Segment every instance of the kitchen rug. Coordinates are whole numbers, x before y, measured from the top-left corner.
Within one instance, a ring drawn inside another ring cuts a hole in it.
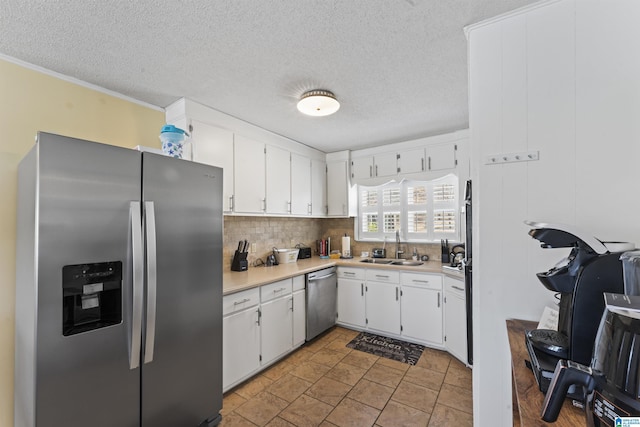
[[[421,345],[411,343],[391,338],[380,336],[364,332],[362,332],[346,345],[349,348],[361,351],[378,356],[405,363],[412,365],[416,364],[421,356],[425,347]]]

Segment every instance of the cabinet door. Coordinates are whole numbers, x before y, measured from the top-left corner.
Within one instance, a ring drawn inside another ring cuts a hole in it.
[[[395,284],[390,284],[379,282],[367,282],[365,291],[366,299],[366,309],[367,325],[369,329],[373,329],[397,335],[400,335],[400,286]]]
[[[327,214],[327,167],[326,162],[319,160],[312,160],[311,165],[311,214],[314,216],[323,216]]]
[[[291,200],[291,163],[290,152],[273,146],[266,146],[266,209],[267,213],[278,214],[286,214],[290,213],[291,208],[290,204]]]
[[[257,370],[260,366],[260,337],[259,314],[258,306],[254,308],[223,317],[223,390],[227,390],[231,387]]]
[[[399,173],[404,174],[418,173],[422,172],[426,170],[425,153],[425,149],[417,149],[403,152],[402,151],[399,155],[398,163]]]
[[[445,144],[433,145],[426,148],[427,160],[427,170],[434,171],[450,169],[454,169],[456,166],[456,144],[452,143]]]
[[[249,213],[263,213],[265,210],[265,144],[236,134],[234,144],[234,212]]]
[[[348,189],[349,187],[347,171],[347,161],[337,161],[333,162],[327,162],[327,182],[328,216],[348,216]]]
[[[374,171],[373,175],[376,177],[389,177],[397,175],[397,155],[394,151],[394,153],[387,153],[376,155],[374,157]]]
[[[312,185],[311,182],[311,160],[306,157],[291,153],[291,214],[296,215],[311,215],[311,210]]]
[[[293,293],[293,348],[301,345],[305,342],[306,334],[306,311],[305,290],[301,290]]]
[[[445,302],[444,306],[445,326],[445,346],[447,351],[466,364],[467,362],[467,343],[466,306],[464,293],[459,291],[448,291],[453,286],[464,291],[464,282],[445,276]]]
[[[337,306],[338,316],[338,322],[362,328],[366,328],[366,321],[364,281],[360,280],[346,279],[338,278]]]
[[[206,123],[196,121],[192,121],[192,133],[191,138],[193,145],[193,161],[223,168],[223,208],[224,212],[232,212],[232,199],[234,187],[234,136],[232,132]]]
[[[293,337],[293,328],[292,324],[293,314],[293,297],[290,293],[288,296],[270,301],[261,305],[262,316],[261,323],[262,345],[262,364],[264,365],[269,363],[292,349]]]
[[[442,344],[443,326],[442,291],[415,287],[402,286],[402,335],[422,341],[438,344]]]
[[[375,176],[373,168],[373,156],[357,158],[352,159],[351,164],[351,177],[354,182],[358,182],[360,180],[367,179]]]

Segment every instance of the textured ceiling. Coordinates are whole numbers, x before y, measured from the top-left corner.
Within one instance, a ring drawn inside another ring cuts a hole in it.
[[[528,4],[534,0],[193,0],[175,1],[153,0],[56,0],[1,0],[0,5],[0,53],[85,81],[160,107],[165,107],[181,97],[186,97],[326,152],[366,147],[458,130],[468,126],[466,41],[463,32],[464,26]],[[342,106],[335,115],[321,118],[303,116],[296,110],[296,101],[304,91],[317,88],[328,89],[335,93]]]

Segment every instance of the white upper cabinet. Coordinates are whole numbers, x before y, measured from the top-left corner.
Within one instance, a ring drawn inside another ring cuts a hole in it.
[[[454,143],[449,143],[445,144],[439,144],[430,146],[426,148],[427,157],[426,160],[426,171],[437,171],[450,169],[454,169],[457,165],[456,160],[456,155],[457,145]]]
[[[358,181],[374,177],[374,173],[373,156],[368,156],[370,157],[354,158],[351,161],[351,177],[354,181]]]
[[[291,158],[291,214],[296,215],[311,215],[312,192],[311,173],[311,160],[307,157],[292,153]]]
[[[321,160],[314,160],[311,161],[311,214],[314,216],[323,216],[327,214],[327,169],[326,162]]]
[[[265,144],[236,134],[234,144],[234,182],[235,186],[234,201],[234,212],[247,213],[264,213],[266,208],[265,203]]]
[[[405,174],[420,173],[426,171],[425,151],[423,147],[419,149],[414,149],[400,152],[398,156],[397,165],[398,163],[398,172],[401,174]]]
[[[375,177],[390,177],[394,176],[398,174],[397,165],[397,155],[394,151],[393,153],[386,153],[378,154],[374,156],[374,165],[373,172]]]
[[[327,202],[328,206],[327,213],[328,216],[336,216],[341,217],[348,216],[349,210],[349,202],[348,198],[349,190],[349,183],[347,171],[348,167],[348,160],[331,160],[327,159]]]
[[[193,161],[223,168],[223,208],[224,212],[231,212],[233,207],[234,176],[233,172],[234,168],[234,137],[233,132],[199,121],[191,120],[191,141],[193,145]]]
[[[290,152],[274,146],[266,145],[266,212],[270,214],[288,214],[291,210],[291,167]]]

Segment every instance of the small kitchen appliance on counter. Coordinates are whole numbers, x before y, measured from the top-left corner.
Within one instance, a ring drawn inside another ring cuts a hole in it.
[[[295,246],[299,249],[298,258],[299,259],[306,259],[311,258],[312,254],[311,253],[311,248],[300,243]]]
[[[465,244],[459,244],[453,246],[450,253],[450,266],[455,267],[462,267],[462,262],[465,258]]]
[[[571,226],[562,224],[550,224],[525,221],[531,228],[529,235],[542,243],[542,248],[571,248],[570,254],[546,272],[537,273],[537,277],[546,288],[560,295],[558,330],[540,329],[526,332],[526,343],[531,362],[531,366],[540,390],[546,393],[558,360],[563,359],[587,365],[591,357],[600,319],[604,310],[603,292],[622,293],[624,287],[620,253],[633,248],[633,244],[618,242],[603,242]],[[582,394],[579,389],[573,397],[581,401]]]
[[[583,388],[586,393],[585,413],[587,426],[591,427],[629,425],[623,423],[623,417],[640,417],[640,297],[606,293],[603,298],[606,308],[601,319],[595,342],[593,357],[589,366],[565,360],[558,362],[553,378],[543,404],[542,419],[547,422],[555,422],[558,416],[569,388],[573,386]]]

